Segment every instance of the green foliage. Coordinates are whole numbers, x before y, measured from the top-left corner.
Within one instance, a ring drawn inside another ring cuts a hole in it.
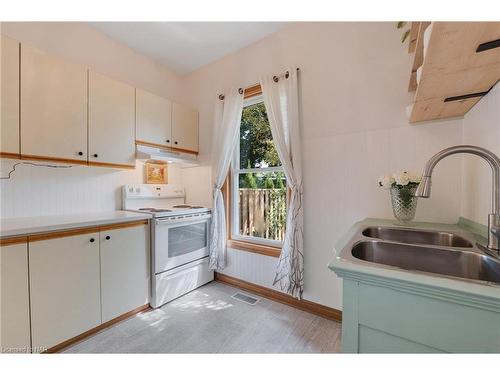
[[[253,173],[246,173],[244,176],[244,184],[242,187],[240,182],[240,187],[255,189],[258,187],[256,179]],[[246,168],[251,168],[250,165],[250,161],[248,161],[248,167]]]
[[[245,168],[245,162],[249,160],[251,168],[256,168],[264,166],[277,166],[281,165],[279,158],[272,140],[272,135],[264,103],[257,103],[243,109],[240,131],[240,168]]]
[[[285,185],[284,180],[285,182],[285,176],[283,172],[277,172],[276,175],[276,180],[275,184],[274,184],[277,189],[285,189]]]
[[[270,173],[268,173],[265,178],[264,181],[264,185],[265,189],[273,189],[275,188],[273,180]]]

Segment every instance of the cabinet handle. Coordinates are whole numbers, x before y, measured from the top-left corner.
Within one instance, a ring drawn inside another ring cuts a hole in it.
[[[93,154],[93,157],[97,158],[98,156],[98,154]]]
[[[111,237],[110,236],[106,236],[105,238],[106,240],[110,240]]]
[[[170,140],[168,139],[167,138],[166,143],[170,143]]]
[[[90,241],[92,243],[96,240],[93,238],[91,238]]]
[[[176,141],[173,143],[178,144],[178,142]]]
[[[84,154],[82,153],[84,152],[80,151],[79,150],[78,155],[82,156]]]

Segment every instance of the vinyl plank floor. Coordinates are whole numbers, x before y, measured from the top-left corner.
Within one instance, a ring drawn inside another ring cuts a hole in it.
[[[255,305],[251,305],[232,298],[233,294],[240,290],[229,285],[212,282],[169,303],[158,309],[139,314],[115,325],[66,349],[64,353],[333,353],[340,352],[341,324],[264,298]]]

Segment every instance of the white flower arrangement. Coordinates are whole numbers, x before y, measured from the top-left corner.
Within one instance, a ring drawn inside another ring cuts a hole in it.
[[[401,188],[406,186],[407,187],[413,187],[419,184],[421,180],[421,175],[404,170],[400,171],[391,175],[384,175],[379,177],[378,182],[379,186],[385,189],[389,189],[392,187],[397,187]]]

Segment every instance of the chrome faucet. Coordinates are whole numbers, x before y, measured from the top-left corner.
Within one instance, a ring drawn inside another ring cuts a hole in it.
[[[488,216],[488,249],[500,252],[500,158],[490,151],[480,147],[469,145],[460,145],[444,149],[433,156],[429,159],[424,168],[421,181],[415,194],[416,197],[428,198],[430,196],[431,184],[431,178],[433,170],[437,163],[444,158],[450,155],[461,153],[473,154],[481,157],[487,161],[491,167],[493,175],[492,187],[492,212]]]

